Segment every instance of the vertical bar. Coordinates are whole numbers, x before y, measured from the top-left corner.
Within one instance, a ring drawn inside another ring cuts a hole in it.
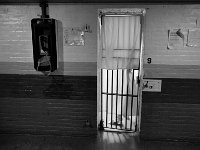
[[[102,89],[103,76],[103,69],[101,69],[101,98],[100,96],[101,102],[101,121],[103,121],[103,99],[102,96],[103,98],[102,94],[103,88]]]
[[[108,69],[107,72],[107,89],[106,102],[106,127],[107,127],[108,113]]]
[[[116,130],[117,128],[117,123],[118,125],[117,120],[118,122],[117,117],[117,108],[118,94],[118,70],[117,68],[117,72],[116,83]]]
[[[134,92],[133,94],[134,88],[134,69],[132,69],[132,92],[131,105],[131,119],[130,126],[130,130],[132,130],[132,121],[133,111],[132,113],[133,109],[133,100]]]
[[[122,112],[123,98],[123,77],[124,79],[123,75],[124,71],[122,68],[122,88],[121,101],[121,130],[122,128]]]
[[[135,131],[136,133],[137,129],[138,123],[137,125],[138,121],[139,110],[139,106],[138,103],[139,105],[138,99],[139,101],[139,93],[138,92],[140,92],[139,89],[139,85],[136,86],[138,86],[137,92],[137,102],[136,106],[137,104],[136,113],[136,120]],[[138,72],[138,78],[139,76],[139,70]],[[138,82],[136,83],[138,84]]]
[[[137,105],[136,112],[136,120],[135,129],[135,133],[137,130],[137,124],[138,120],[137,122],[138,116],[137,118],[138,114],[138,96],[137,94],[137,98],[136,105]]]
[[[127,68],[126,72],[127,70],[127,89],[126,102],[126,114],[125,125],[125,129],[127,129],[127,117],[128,119],[127,115],[128,103],[128,99],[129,95],[128,97],[129,92],[128,94],[129,87],[128,89],[129,84],[128,82],[129,80],[128,79],[129,75],[128,77],[129,73],[128,75],[129,72]]]
[[[140,15],[140,25],[141,23],[140,32],[140,49],[139,62],[139,66],[138,77],[142,76],[140,77],[142,77],[143,65],[143,52],[144,46],[143,48],[144,40],[143,38],[144,34],[143,36],[144,24],[144,12],[143,15]],[[140,127],[140,124],[139,123],[141,119],[141,99],[142,91],[140,85],[138,85],[137,92],[137,102],[136,106],[137,104],[136,113],[136,119],[135,132],[136,132],[138,127]]]
[[[112,75],[111,88],[111,129],[112,127],[112,121],[113,107],[113,69],[112,71]]]

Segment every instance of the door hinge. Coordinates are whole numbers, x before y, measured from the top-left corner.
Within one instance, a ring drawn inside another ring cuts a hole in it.
[[[140,77],[138,75],[137,80],[137,84],[140,84]]]

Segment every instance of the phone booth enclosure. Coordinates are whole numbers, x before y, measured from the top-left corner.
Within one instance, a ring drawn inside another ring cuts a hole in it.
[[[50,71],[52,72],[57,69],[58,65],[57,67],[57,53],[56,26],[56,21],[55,19],[43,18],[35,18],[31,20],[32,35],[33,51],[34,68],[38,71]]]

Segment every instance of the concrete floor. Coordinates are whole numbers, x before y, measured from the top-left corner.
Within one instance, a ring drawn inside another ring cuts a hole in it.
[[[200,150],[200,143],[177,142],[157,141],[143,141],[139,140],[139,138],[134,136],[133,134],[110,132],[99,132],[97,136],[91,137],[62,137],[58,136],[26,135],[7,135],[9,134],[0,135],[0,150]]]

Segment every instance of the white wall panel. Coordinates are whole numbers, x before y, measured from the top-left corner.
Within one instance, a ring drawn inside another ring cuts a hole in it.
[[[64,62],[62,64],[78,62],[74,64],[80,65],[82,61],[91,66],[89,70],[85,70],[85,75],[87,71],[91,74],[96,74],[96,70],[93,66],[97,60],[97,10],[100,8],[112,8],[110,7],[123,8],[127,7],[130,8],[146,8],[147,12],[145,17],[144,32],[144,42],[145,46],[144,53],[144,59],[146,76],[151,78],[156,77],[179,77],[192,78],[190,77],[198,78],[199,74],[197,66],[200,66],[200,52],[199,48],[187,47],[171,50],[167,49],[168,37],[168,30],[174,28],[191,28],[196,27],[194,20],[200,18],[200,5],[83,5],[49,4],[49,11],[50,17],[54,18],[62,22],[62,27],[81,27],[87,24],[91,26],[92,33],[85,33],[85,46],[70,46],[64,45],[62,56]],[[30,68],[31,70],[26,72],[27,68],[22,68],[27,65],[17,66],[15,62],[27,63],[29,68],[33,62],[32,49],[32,39],[31,26],[30,22],[32,18],[37,18],[41,13],[41,8],[37,5],[0,5],[0,63],[3,63],[4,68],[0,69],[0,73],[9,73],[10,70],[15,70],[20,69],[27,74],[33,73],[34,69]],[[66,74],[70,72],[70,74],[77,74],[76,69],[81,69],[71,65],[75,68],[66,67],[64,66],[62,71]],[[152,58],[152,64],[147,64],[147,58]],[[188,68],[190,72],[190,75],[183,73],[182,75],[180,70],[186,73]],[[176,71],[173,66],[179,66],[179,72]],[[91,73],[91,68],[94,68],[93,73]],[[160,74],[156,74],[157,70]],[[20,71],[15,72],[20,74]],[[11,71],[12,74],[15,71]],[[81,74],[79,70],[79,74]]]

